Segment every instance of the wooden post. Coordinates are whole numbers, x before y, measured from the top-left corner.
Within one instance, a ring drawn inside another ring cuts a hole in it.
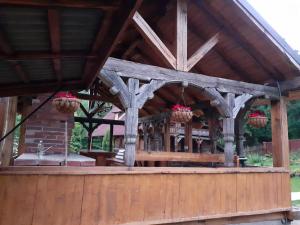
[[[210,141],[210,147],[211,153],[215,153],[217,150],[217,134],[218,124],[219,126],[218,121],[216,113],[212,112],[207,112],[209,113],[208,118],[208,125]]]
[[[281,97],[279,101],[271,101],[271,112],[272,138],[273,160],[273,166],[276,167],[282,167],[289,168],[289,150],[288,129],[287,114],[286,105],[286,101],[285,97]]]
[[[223,136],[225,147],[224,145],[225,159],[225,166],[230,167],[230,166],[234,166],[234,148],[233,150],[234,142],[234,119],[231,117],[227,118],[223,118]],[[234,94],[230,93],[228,93],[225,98],[226,102],[229,107],[229,108],[233,113],[234,103]]]
[[[138,108],[136,104],[136,94],[139,88],[139,80],[131,78],[129,78],[128,83],[128,88],[130,97],[129,98],[129,107],[125,109],[126,113],[125,124],[125,164],[128,166],[133,167],[135,162],[136,141],[138,125]]]
[[[12,97],[3,99],[5,104],[1,106],[3,107],[4,105],[4,113],[2,116],[1,120],[3,120],[3,123],[2,136],[4,135],[12,129],[15,125],[16,116],[17,108],[17,104],[18,98],[16,97]],[[8,166],[10,165],[13,153],[13,149],[14,133],[12,133],[0,143],[0,160],[1,166]]]
[[[164,128],[164,150],[168,152],[170,152],[170,121],[166,121]]]
[[[176,69],[179,70],[183,71],[187,71],[187,0],[177,0],[177,33],[176,37],[177,49],[177,54]]]
[[[185,148],[187,145],[188,152],[193,152],[192,134],[192,123],[191,121],[185,124]]]

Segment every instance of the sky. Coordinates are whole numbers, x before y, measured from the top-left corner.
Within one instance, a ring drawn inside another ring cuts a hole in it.
[[[300,0],[247,0],[273,28],[279,33],[292,48],[298,50],[300,55]]]

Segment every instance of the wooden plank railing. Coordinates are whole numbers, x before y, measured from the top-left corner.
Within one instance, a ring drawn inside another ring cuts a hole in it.
[[[0,169],[0,196],[1,200],[0,215],[0,224],[11,225],[19,224],[26,225],[42,224],[47,225],[59,224],[70,225],[78,224],[82,225],[115,224],[158,224],[202,220],[214,218],[223,218],[288,211],[291,207],[290,194],[289,171],[282,168],[260,168],[256,169],[246,168],[221,168],[217,169],[207,168],[134,168],[130,170],[124,167],[68,168],[56,167],[44,168],[25,167],[21,168]]]

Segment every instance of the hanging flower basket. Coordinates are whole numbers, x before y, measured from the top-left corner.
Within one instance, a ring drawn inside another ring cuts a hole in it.
[[[192,112],[190,107],[187,107],[177,104],[172,107],[171,120],[171,121],[179,123],[185,123],[191,120],[193,116],[193,112]]]
[[[67,92],[59,92],[54,98],[53,102],[52,102],[53,104],[59,112],[64,113],[73,113],[79,108],[80,104],[80,100],[76,97],[71,94]]]
[[[257,128],[261,128],[265,127],[268,121],[268,119],[265,114],[261,111],[255,111],[251,113],[250,113],[248,117],[248,124],[252,126],[253,127]]]

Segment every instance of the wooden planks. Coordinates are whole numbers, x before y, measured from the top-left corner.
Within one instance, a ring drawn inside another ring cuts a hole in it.
[[[290,206],[289,173],[284,172],[266,173],[232,173],[198,174],[194,173],[182,174],[172,174],[168,173],[160,174],[153,173],[147,174],[127,174],[83,175],[78,176],[66,175],[0,175],[0,196],[2,200],[2,206],[0,210],[0,225],[13,225],[17,224],[28,225],[42,224],[73,225],[80,225],[121,224],[125,223],[138,224],[155,224],[190,221],[252,215],[288,211]]]

